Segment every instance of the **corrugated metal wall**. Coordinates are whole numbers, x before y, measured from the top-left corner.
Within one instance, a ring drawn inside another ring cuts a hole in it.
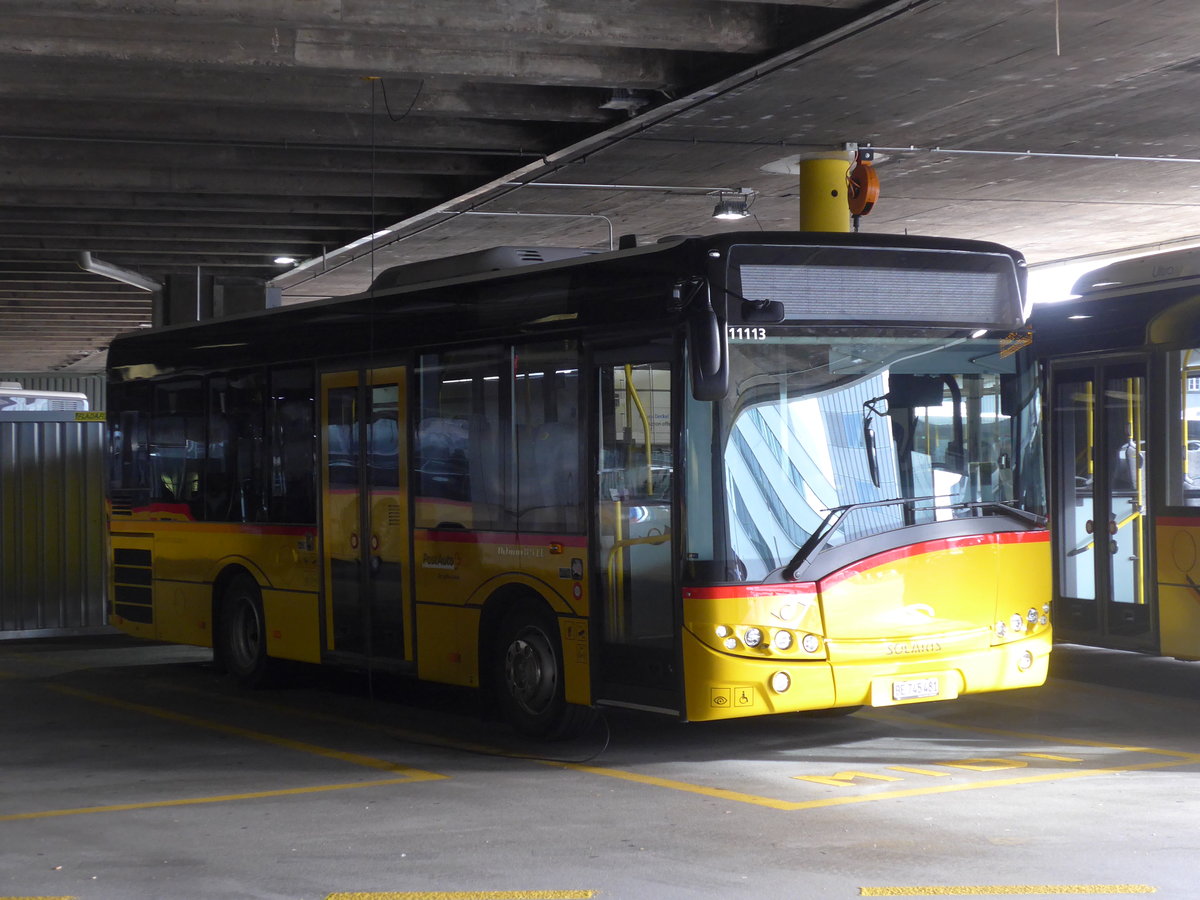
[[[0,421],[0,639],[107,630],[104,613],[106,582],[103,478],[105,430],[104,422],[75,422],[68,413],[38,414],[39,421]],[[82,390],[78,387],[38,385],[47,389]]]
[[[4,373],[0,372],[0,381],[20,382],[26,390],[41,390],[75,392],[82,392],[88,395],[90,410],[102,410],[106,408],[106,382],[103,375],[72,375],[56,374]]]

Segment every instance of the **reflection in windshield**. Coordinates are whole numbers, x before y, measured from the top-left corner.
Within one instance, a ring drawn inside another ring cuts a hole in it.
[[[833,508],[901,498],[923,498],[912,502],[866,506],[846,511],[822,546],[827,548],[897,528],[981,513],[972,503],[1012,502],[1032,512],[1043,512],[1032,379],[1020,384],[1013,357],[1001,358],[996,343],[889,336],[832,338],[824,337],[780,338],[731,346],[732,386],[723,411],[726,513],[736,572],[756,581],[791,560]]]

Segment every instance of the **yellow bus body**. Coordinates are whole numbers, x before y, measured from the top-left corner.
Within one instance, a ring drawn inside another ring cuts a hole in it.
[[[859,705],[880,706],[953,698],[961,694],[1040,685],[1046,680],[1052,628],[1042,607],[1049,590],[1050,562],[1047,532],[1025,532],[926,542],[877,555],[814,583],[685,591],[684,660],[688,719],[703,720]],[[936,679],[937,693],[898,701],[893,690],[897,683]],[[763,633],[762,644],[752,649],[745,644],[746,624],[751,623]],[[791,646],[781,652],[774,643],[779,631],[791,633]],[[807,653],[803,646],[804,635],[815,637],[816,648]],[[788,688],[779,691],[776,673],[786,673]]]

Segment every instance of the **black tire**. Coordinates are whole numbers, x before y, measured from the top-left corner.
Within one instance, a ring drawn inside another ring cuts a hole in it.
[[[262,684],[266,679],[269,669],[269,659],[267,655],[265,621],[260,590],[253,578],[248,575],[235,576],[226,586],[221,596],[221,612],[219,620],[219,659],[226,671],[240,684],[250,686]]]
[[[566,703],[564,696],[562,656],[557,624],[550,612],[531,604],[521,604],[505,616],[496,635],[492,656],[492,687],[503,718],[523,735],[541,740],[559,740],[575,736],[587,724],[589,709]]]

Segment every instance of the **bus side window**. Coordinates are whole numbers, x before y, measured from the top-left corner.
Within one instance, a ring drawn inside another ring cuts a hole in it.
[[[516,459],[516,482],[518,529],[522,531],[577,533],[583,529],[582,514],[583,505],[580,454],[579,391],[579,354],[573,342],[557,342],[552,344],[517,347],[515,351],[514,416]]]
[[[503,365],[499,347],[487,347],[441,354],[422,354],[417,371],[419,416],[414,431],[414,489],[417,527],[432,528],[447,525],[478,529],[505,528],[506,518],[503,501],[504,442],[499,439],[500,405]]]
[[[264,376],[260,369],[227,376],[212,377],[209,383],[208,487],[205,515],[211,521],[241,522],[264,521],[267,513],[263,489],[263,424]]]
[[[154,390],[153,414],[150,431],[151,500],[176,507],[175,512],[185,512],[193,518],[200,518],[202,465],[204,458],[205,427],[201,384],[197,379],[160,383]],[[186,505],[186,511],[177,508]]]
[[[1200,506],[1200,348],[1169,354],[1169,364],[1174,370],[1174,397],[1169,398],[1168,409],[1178,403],[1178,414],[1168,414],[1169,430],[1168,448],[1169,467],[1167,480],[1169,504],[1180,506]]]
[[[270,374],[272,408],[268,415],[271,478],[269,504],[270,521],[292,523],[312,523],[316,515],[316,493],[314,475],[316,470],[315,391],[314,373],[311,367],[273,370]]]
[[[111,397],[120,399],[113,406],[120,409],[119,417],[109,423],[109,482],[112,490],[128,492],[133,500],[146,499],[150,486],[150,464],[148,432],[150,418],[151,394],[149,383],[110,385],[109,392]]]

